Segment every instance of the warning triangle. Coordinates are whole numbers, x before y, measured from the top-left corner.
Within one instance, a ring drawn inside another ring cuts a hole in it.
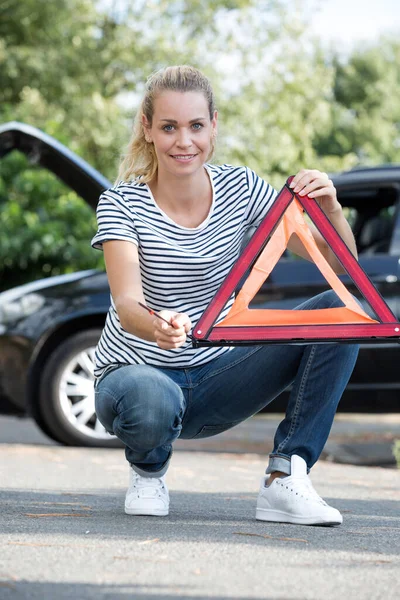
[[[367,340],[371,342],[400,341],[400,324],[378,291],[315,200],[294,193],[290,186],[293,176],[289,178],[253,235],[193,330],[192,342],[195,347],[203,346],[246,345],[268,343],[294,343],[357,342]],[[249,304],[287,247],[287,242],[293,233],[297,234],[308,253],[332,288],[343,302],[344,307],[310,310],[248,309]],[[374,312],[378,321],[367,315],[334,272],[320,251],[303,216],[306,212]],[[251,270],[227,315],[218,323],[218,318],[238,285],[250,268]]]

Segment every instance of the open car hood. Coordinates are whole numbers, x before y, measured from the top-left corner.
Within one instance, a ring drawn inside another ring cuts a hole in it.
[[[111,182],[85,161],[51,136],[32,126],[18,122],[8,122],[0,126],[0,159],[13,150],[18,150],[27,155],[31,162],[39,164],[53,173],[88,203],[95,210],[102,191],[112,186]]]

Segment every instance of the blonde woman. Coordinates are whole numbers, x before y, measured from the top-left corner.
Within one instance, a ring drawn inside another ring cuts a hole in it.
[[[210,164],[216,138],[218,117],[210,82],[201,72],[190,66],[172,66],[157,72],[149,78],[127,153],[121,165],[117,183],[101,195],[97,210],[98,230],[92,241],[93,247],[103,249],[111,293],[111,305],[96,353],[96,412],[104,427],[124,442],[130,475],[125,502],[126,514],[167,516],[169,509],[169,496],[165,479],[175,439],[207,437],[231,428],[259,411],[292,383],[286,415],[278,427],[266,474],[262,478],[256,510],[256,519],[294,523],[336,525],[342,522],[341,514],[322,500],[312,486],[308,473],[319,457],[328,436],[340,397],[352,372],[358,352],[357,345],[289,345],[193,348],[187,336],[237,259],[246,230],[259,224],[276,196],[275,190],[248,167]],[[295,175],[292,185],[295,191],[315,198],[355,256],[355,241],[336,197],[336,190],[326,174],[306,168]],[[300,308],[325,308],[341,305],[334,292],[326,292],[304,303]],[[341,268],[318,232],[314,230],[316,243],[337,273]],[[308,257],[300,241],[293,236],[288,247],[300,256]],[[166,322],[149,314],[139,302],[160,313]],[[220,318],[224,317],[232,303],[231,299]]]

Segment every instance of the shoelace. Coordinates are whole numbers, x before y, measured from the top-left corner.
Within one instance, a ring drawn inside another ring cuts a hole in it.
[[[327,505],[325,501],[319,496],[313,487],[311,481],[308,477],[294,478],[291,477],[289,482],[287,478],[279,479],[279,484],[284,487],[307,499],[313,500],[323,505]]]
[[[156,490],[160,488],[164,489],[164,484],[161,478],[140,477],[137,473],[133,481],[133,487],[137,488],[138,492],[141,491],[142,493],[146,490],[150,491],[150,496],[155,496]]]

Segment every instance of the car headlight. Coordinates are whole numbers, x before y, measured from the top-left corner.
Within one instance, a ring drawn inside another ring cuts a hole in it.
[[[4,324],[16,321],[26,317],[32,314],[38,310],[44,305],[45,301],[44,297],[35,293],[30,293],[19,298],[7,301],[6,299],[2,304],[0,301],[0,323]]]

